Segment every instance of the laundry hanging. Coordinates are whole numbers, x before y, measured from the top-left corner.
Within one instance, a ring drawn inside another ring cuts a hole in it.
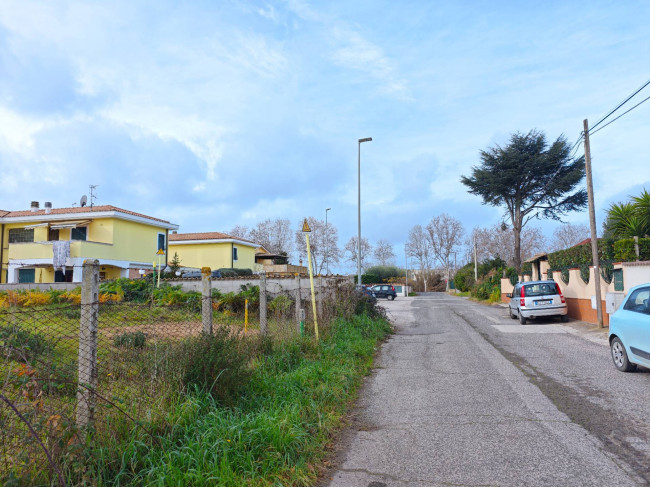
[[[60,270],[65,274],[66,270],[66,262],[70,255],[70,241],[65,240],[61,241],[53,241],[53,266],[55,271]]]

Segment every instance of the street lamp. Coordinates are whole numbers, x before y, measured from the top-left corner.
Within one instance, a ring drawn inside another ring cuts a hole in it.
[[[361,201],[360,190],[360,149],[361,143],[373,141],[371,137],[360,139],[358,141],[358,237],[357,260],[357,268],[358,280],[357,284],[361,287],[361,214],[360,205]]]
[[[325,255],[326,271],[326,275],[329,275],[328,258],[328,222],[327,217],[328,217],[327,213],[332,209],[330,208],[326,208],[325,213]]]

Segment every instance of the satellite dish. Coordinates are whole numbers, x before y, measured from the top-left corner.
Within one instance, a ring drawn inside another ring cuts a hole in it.
[[[87,204],[87,196],[85,195],[83,195],[80,200],[80,205],[81,207],[85,207]]]

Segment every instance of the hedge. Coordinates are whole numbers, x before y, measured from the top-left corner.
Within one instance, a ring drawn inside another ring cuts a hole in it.
[[[621,262],[628,262],[637,260],[635,249],[635,244],[634,239],[630,238],[631,239],[623,239],[619,240],[614,243],[614,260]],[[639,252],[639,260],[644,261],[650,260],[650,238],[638,238]]]

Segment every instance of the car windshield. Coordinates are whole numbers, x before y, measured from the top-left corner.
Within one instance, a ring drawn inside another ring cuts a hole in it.
[[[556,295],[557,291],[554,284],[546,283],[534,284],[525,286],[525,296],[528,297],[539,296]]]

